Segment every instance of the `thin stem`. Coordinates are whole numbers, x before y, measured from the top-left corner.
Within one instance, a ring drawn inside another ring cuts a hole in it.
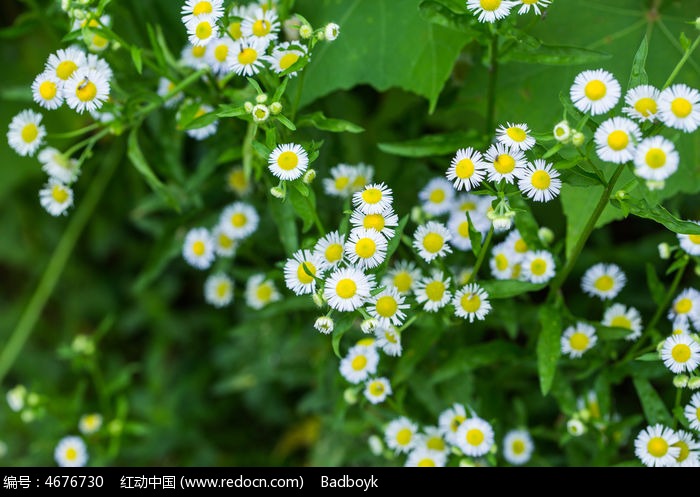
[[[683,56],[676,66],[667,80],[663,85],[662,89],[664,89],[671,85],[682,68],[688,60],[690,56],[698,46],[700,43],[700,36],[698,36],[688,50],[686,50]]]
[[[490,136],[494,131],[495,114],[496,86],[498,73],[498,35],[493,33],[490,46],[490,63],[489,72],[487,110],[486,119],[485,123],[486,127],[485,132],[486,136]]]
[[[673,415],[673,423],[671,428],[676,431],[678,424],[678,420],[676,414],[675,416],[675,411],[680,408],[682,397],[682,391],[681,387],[676,389],[676,394],[675,398],[674,407],[672,411]]]
[[[624,169],[626,164],[620,164],[614,172],[602,194],[595,208],[587,222],[581,235],[577,241],[565,266],[556,276],[551,286],[547,300],[551,301],[557,293],[573,268],[584,246],[595,227],[597,222],[608,203],[611,193]]]
[[[39,283],[13,332],[0,353],[0,382],[11,368],[29,337],[43,310],[45,305],[52,293],[81,234],[91,217],[100,199],[119,162],[124,148],[120,141],[115,143],[82,202],[73,217],[52,255]]]
[[[478,272],[485,259],[486,254],[494,233],[494,229],[492,224],[489,230],[483,244],[482,245],[474,267],[467,283],[470,283],[475,280]]]

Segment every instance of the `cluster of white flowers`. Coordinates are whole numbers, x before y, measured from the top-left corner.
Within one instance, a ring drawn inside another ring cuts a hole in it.
[[[466,5],[467,9],[475,15],[478,15],[479,22],[484,22],[493,23],[506,17],[517,8],[517,13],[520,15],[528,14],[531,10],[537,15],[542,15],[544,9],[550,4],[552,0],[467,0]]]
[[[634,442],[634,448],[635,454],[646,467],[698,467],[700,463],[700,443],[690,432],[683,430],[675,430],[660,424],[654,424],[647,427],[638,434]],[[700,394],[696,394],[688,407],[695,405],[700,405]],[[693,414],[695,431],[699,428],[697,414]]]
[[[515,229],[510,231],[504,240],[493,247],[490,260],[490,269],[494,278],[501,280],[515,279],[536,284],[544,284],[551,280],[556,273],[556,264],[553,256],[549,251],[542,249],[534,249],[528,246],[519,230]]]

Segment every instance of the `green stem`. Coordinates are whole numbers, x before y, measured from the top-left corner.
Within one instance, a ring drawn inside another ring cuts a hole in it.
[[[678,425],[678,421],[677,417],[675,413],[678,408],[680,408],[682,397],[682,391],[681,387],[676,389],[676,394],[675,398],[674,407],[672,411],[673,415],[673,419],[672,430],[676,430]]]
[[[485,132],[486,136],[490,136],[494,133],[495,113],[496,87],[498,72],[498,63],[497,59],[498,55],[498,36],[495,32],[492,36],[490,48],[490,60],[487,104],[486,127]]]
[[[91,217],[100,199],[119,162],[124,148],[123,143],[117,141],[112,148],[100,170],[97,174],[86,196],[73,216],[67,228],[53,253],[38,285],[20,318],[19,322],[7,341],[0,355],[0,382],[11,368],[29,337],[57,283],[76,244],[81,234]]]
[[[597,222],[608,203],[611,193],[624,169],[626,164],[620,164],[614,172],[602,194],[595,208],[587,222],[581,235],[573,248],[565,266],[556,276],[551,285],[547,300],[551,302],[554,297],[558,292],[571,271],[588,239],[594,229]]]
[[[91,124],[73,131],[62,133],[52,133],[47,135],[47,140],[60,139],[68,139],[76,137],[94,130],[98,128],[104,124],[99,122],[95,122]]]
[[[470,283],[474,281],[480,268],[484,262],[486,254],[494,233],[494,229],[492,224],[489,230],[483,244],[482,245],[474,267],[467,283]]]
[[[688,60],[690,56],[698,46],[700,43],[700,36],[698,36],[688,50],[686,50],[683,56],[676,66],[667,80],[663,85],[662,89],[664,89],[671,85],[682,68]]]
[[[101,130],[96,134],[89,137],[75,144],[67,150],[64,154],[66,157],[70,157],[78,150],[84,146],[92,147],[100,139],[110,133],[110,128],[106,127]]]

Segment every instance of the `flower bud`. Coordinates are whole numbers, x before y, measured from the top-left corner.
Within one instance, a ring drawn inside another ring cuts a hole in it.
[[[304,175],[302,180],[304,184],[308,184],[307,185],[312,183],[316,177],[316,171],[313,169],[308,169]]]
[[[680,374],[676,375],[673,379],[673,384],[675,388],[681,389],[687,387],[689,379],[688,375]]]
[[[582,146],[585,142],[585,135],[582,133],[576,130],[575,129],[572,133],[571,140],[574,146],[578,147]]]
[[[325,26],[324,31],[324,36],[327,41],[334,41],[338,36],[340,31],[340,27],[334,23],[330,23]]]
[[[333,332],[334,326],[334,321],[330,318],[326,316],[321,316],[316,319],[314,326],[315,329],[324,334],[329,334]]]
[[[272,102],[269,107],[270,111],[273,115],[277,115],[281,113],[283,109],[281,102]]]
[[[308,39],[312,36],[313,32],[313,28],[308,24],[304,23],[299,28],[299,36],[303,39]]]
[[[572,131],[569,125],[568,121],[564,120],[554,126],[553,131],[553,135],[555,139],[559,142],[563,143],[567,143],[571,139],[572,135]]]
[[[284,190],[278,186],[276,187],[272,187],[270,190],[270,194],[274,197],[282,200],[285,198],[286,194]]]
[[[670,247],[671,246],[667,243],[664,242],[659,244],[657,248],[658,248],[659,256],[661,259],[666,260],[670,258],[671,251]]]

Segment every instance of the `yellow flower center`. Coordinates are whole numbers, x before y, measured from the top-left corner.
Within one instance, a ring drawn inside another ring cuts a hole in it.
[[[240,51],[237,58],[240,64],[245,65],[249,65],[253,63],[257,60],[258,54],[256,50],[252,48],[245,48]]]
[[[314,277],[316,273],[316,268],[314,264],[308,261],[306,261],[299,265],[297,271],[297,276],[300,282],[306,285],[311,283],[314,281]],[[305,271],[304,266],[307,266]],[[307,274],[311,272],[311,275]]]
[[[364,259],[372,257],[376,251],[376,243],[370,238],[362,238],[356,243],[355,250],[356,254],[360,257]]]
[[[242,22],[237,21],[229,24],[228,28],[228,32],[234,40],[238,40],[238,39],[242,38],[241,23]]]
[[[498,173],[502,174],[506,174],[511,173],[514,169],[516,163],[513,157],[507,154],[500,154],[494,162],[494,167]]]
[[[21,135],[22,140],[26,143],[31,143],[37,139],[39,132],[38,127],[33,123],[29,123],[22,128]]]
[[[55,83],[51,81],[43,81],[39,87],[39,93],[42,98],[46,100],[52,100],[56,96],[57,92],[57,87]]]
[[[332,263],[337,261],[341,259],[343,251],[342,245],[338,244],[330,244],[326,249],[324,253],[325,257],[327,261]]]
[[[210,23],[206,21],[203,21],[198,24],[195,29],[195,36],[201,40],[204,40],[210,38],[212,34],[212,27]]]
[[[445,284],[441,281],[434,281],[426,285],[425,289],[428,299],[432,301],[441,301],[443,297],[445,290]]]
[[[240,213],[235,213],[231,216],[230,220],[232,225],[237,228],[241,228],[247,224],[247,219],[246,214],[238,212]]]
[[[271,25],[269,21],[265,20],[258,20],[254,22],[252,29],[253,35],[258,37],[262,37],[270,33],[271,29]]]
[[[521,238],[520,238],[515,242],[514,247],[514,249],[516,252],[524,254],[528,251],[528,247],[525,241]]]
[[[76,91],[76,95],[81,101],[85,102],[92,101],[96,97],[97,93],[97,89],[96,85],[92,82],[86,79],[77,87]]]
[[[394,276],[393,283],[394,285],[400,293],[408,292],[411,288],[413,281],[411,276],[407,271],[403,271],[398,273]]]
[[[76,460],[78,456],[78,452],[75,448],[71,447],[70,447],[66,449],[65,454],[65,458],[70,461],[74,461]]]
[[[286,70],[298,61],[300,56],[294,52],[289,52],[282,56],[279,61],[279,65],[282,70]]]
[[[365,186],[367,182],[366,178],[362,175],[357,175],[353,182],[353,187],[359,189]]]
[[[383,383],[378,381],[376,381],[371,383],[369,388],[370,394],[374,396],[378,396],[382,395],[385,391],[385,387]]]
[[[523,4],[535,4],[540,0],[521,0]]]
[[[344,190],[347,186],[349,182],[349,178],[347,177],[339,177],[335,179],[335,186],[336,190],[340,191]]]
[[[205,252],[205,248],[206,250],[205,244],[201,241],[196,241],[192,246],[192,250],[195,255],[198,256],[202,256]]]
[[[700,235],[689,235],[689,240],[694,244],[700,244]]]
[[[204,14],[209,14],[213,12],[213,7],[211,3],[207,1],[197,2],[192,12],[194,16],[198,16]]]
[[[248,182],[245,175],[244,171],[241,169],[236,169],[229,174],[228,179],[229,185],[235,190],[242,191],[246,190],[248,186]]]
[[[496,267],[499,271],[503,271],[507,269],[508,267],[509,262],[507,258],[503,253],[499,253],[494,257]]]
[[[675,345],[672,349],[671,354],[674,360],[679,363],[683,363],[687,362],[690,358],[692,353],[690,347],[686,344],[680,343]]]
[[[459,235],[464,238],[468,238],[469,236],[469,222],[465,220],[465,221],[461,222],[457,230]]]
[[[394,344],[398,343],[397,335],[392,331],[388,329],[387,329],[384,334],[385,339],[390,343]]]
[[[675,116],[680,118],[684,118],[691,114],[692,110],[692,104],[686,99],[681,97],[677,97],[671,104],[671,111]]]
[[[628,146],[629,142],[629,138],[628,134],[624,131],[620,130],[615,130],[609,134],[607,141],[610,148],[615,151],[620,151],[624,149]]]
[[[383,317],[387,318],[391,317],[395,315],[398,309],[398,304],[394,297],[390,296],[383,296],[378,299],[376,305],[376,310],[379,315]]]
[[[522,142],[526,140],[527,136],[526,132],[522,128],[516,127],[511,127],[506,130],[506,134],[513,140],[517,142]]]
[[[512,452],[518,455],[523,454],[525,451],[525,443],[521,440],[515,440],[512,444],[511,448]]]
[[[466,418],[465,417],[460,415],[456,415],[451,421],[450,424],[450,428],[452,432],[456,432],[462,422],[464,422]]]
[[[547,269],[547,264],[545,260],[541,258],[536,258],[531,262],[530,269],[531,273],[537,276],[541,276],[545,274]]]
[[[220,233],[218,237],[218,242],[219,246],[225,249],[229,249],[229,248],[233,247],[234,244],[233,239],[229,238],[226,234],[222,233]]]
[[[424,458],[417,462],[417,467],[435,467],[435,462],[433,459],[429,458]]]
[[[363,226],[368,229],[374,229],[377,231],[381,232],[385,225],[385,221],[384,217],[380,214],[373,214],[369,215],[366,215],[363,221]]]
[[[469,445],[475,446],[479,446],[484,440],[484,433],[479,429],[474,428],[467,431],[466,436],[466,440]]]
[[[461,211],[465,212],[469,211],[470,212],[476,210],[476,204],[471,201],[467,201],[463,203],[459,207]]]
[[[651,98],[647,97],[643,97],[636,102],[634,106],[635,110],[645,117],[648,117],[657,113],[657,104],[655,100]]]
[[[520,263],[513,265],[511,275],[511,279],[518,279],[520,276],[520,272],[521,274],[522,267]]]
[[[191,52],[192,56],[196,58],[201,58],[205,55],[206,51],[206,47],[202,46],[193,46]]]
[[[57,203],[62,204],[68,200],[69,196],[68,191],[59,185],[53,185],[51,193],[52,197]]]
[[[653,437],[648,441],[647,446],[647,450],[649,454],[655,457],[661,457],[665,455],[668,451],[669,446],[667,442],[664,438],[660,437]]]
[[[70,60],[65,60],[60,63],[56,68],[56,75],[59,79],[66,80],[70,77],[77,68],[76,63]]]
[[[435,189],[430,193],[429,197],[429,201],[433,203],[437,203],[437,204],[441,203],[445,200],[446,196],[444,190],[440,189]]]
[[[359,356],[354,357],[352,361],[351,362],[351,366],[353,370],[358,371],[362,371],[366,366],[368,361],[367,360],[366,356],[362,355],[357,355]]]
[[[605,85],[602,81],[598,80],[592,80],[586,84],[584,92],[587,98],[591,100],[596,101],[602,99],[607,94],[607,89]]]
[[[93,36],[92,41],[93,46],[97,48],[97,49],[101,49],[105,47],[108,43],[110,41],[106,38],[100,35],[95,35]]]
[[[543,170],[538,170],[533,173],[531,179],[531,183],[533,187],[539,190],[544,190],[548,189],[551,183],[551,179],[549,174]]]
[[[461,297],[460,304],[464,310],[468,313],[473,313],[477,311],[481,306],[481,300],[478,295],[474,294],[466,294]]]
[[[409,444],[412,438],[412,431],[408,428],[403,428],[397,432],[396,439],[399,445],[404,446]]]
[[[282,169],[286,171],[290,171],[297,167],[299,160],[298,156],[295,152],[289,151],[285,151],[280,154],[277,160],[277,165]]]
[[[584,351],[588,348],[589,342],[589,337],[584,333],[580,332],[576,332],[569,338],[570,345],[573,350],[580,351]]]
[[[217,46],[214,51],[215,58],[220,62],[224,62],[226,59],[228,55],[228,50],[229,52],[228,46],[224,44]]]
[[[632,325],[631,321],[625,316],[623,315],[619,315],[614,317],[611,321],[611,325],[612,327],[616,327],[628,329],[631,329]]]
[[[272,296],[272,287],[266,283],[261,285],[257,288],[256,295],[259,300],[263,302],[269,301]]]
[[[598,291],[605,292],[610,291],[614,285],[614,280],[611,276],[607,275],[602,275],[595,281],[594,286]]]
[[[687,443],[681,440],[680,440],[672,445],[672,447],[676,447],[680,449],[679,454],[675,460],[680,463],[686,460],[690,454],[690,449]]]
[[[664,166],[666,162],[666,153],[660,148],[651,148],[647,153],[645,157],[645,161],[648,166],[653,169],[657,169]]]
[[[362,194],[362,199],[368,204],[376,204],[382,200],[382,193],[380,189],[374,188],[370,188],[365,190]]]
[[[436,233],[428,233],[425,237],[423,241],[423,246],[427,251],[431,253],[435,253],[439,252],[442,248],[444,244],[444,240],[442,236]]]
[[[455,172],[458,178],[463,179],[468,179],[474,174],[475,168],[474,164],[471,159],[467,158],[460,160],[457,164],[455,168]]]
[[[356,293],[357,289],[357,285],[352,279],[348,278],[344,278],[339,281],[336,286],[336,292],[338,296],[344,299],[348,299],[353,297]]]
[[[494,11],[499,8],[500,5],[502,0],[480,0],[480,4],[482,8],[486,11]]]
[[[218,298],[223,299],[229,292],[229,290],[230,286],[228,282],[222,282],[218,284],[216,291]]]
[[[443,451],[445,448],[445,442],[441,437],[437,436],[433,436],[428,439],[426,445],[428,449],[438,451]]]
[[[683,298],[678,301],[674,306],[675,312],[679,314],[686,314],[692,309],[693,305],[692,301],[688,298]]]

